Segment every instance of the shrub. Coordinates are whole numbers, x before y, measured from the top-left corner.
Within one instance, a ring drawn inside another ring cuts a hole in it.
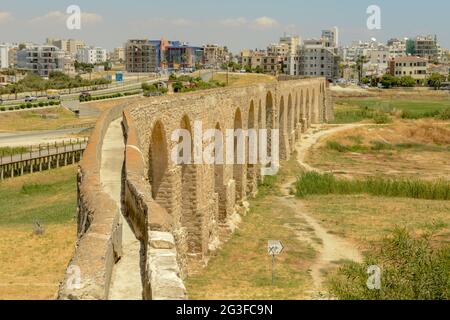
[[[0,112],[6,111],[6,108],[4,107],[0,107]]]
[[[343,153],[344,152],[346,152],[350,150],[345,146],[341,144],[336,141],[327,141],[327,148],[333,150]]]
[[[12,106],[7,109],[10,111],[11,111],[15,109],[15,107],[12,107]]]
[[[376,112],[373,117],[374,122],[377,124],[386,124],[391,122],[391,118],[385,113],[381,112]]]
[[[438,117],[440,118],[438,119],[445,120],[450,120],[450,108],[446,108],[445,110],[441,111]]]
[[[43,107],[44,106],[44,102],[39,102],[38,106],[39,104],[39,107]]]
[[[27,104],[22,104],[20,105],[19,106],[20,109],[25,109],[27,106]]]
[[[432,232],[415,239],[407,230],[397,228],[390,237],[385,238],[382,243],[374,247],[370,254],[365,259],[363,263],[348,263],[339,269],[329,282],[330,292],[339,299],[346,300],[448,300],[450,296],[450,250],[448,246],[441,249],[435,249],[432,244]],[[369,267],[375,265],[381,268],[381,290],[370,290],[367,286],[368,276],[367,271]]]

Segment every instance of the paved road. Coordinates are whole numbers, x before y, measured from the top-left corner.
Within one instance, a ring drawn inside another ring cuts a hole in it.
[[[82,133],[87,128],[73,128],[71,129],[52,130],[46,131],[20,132],[16,133],[9,132],[7,133],[0,133],[0,147],[11,147],[26,146],[42,144],[60,142],[68,139],[70,135]]]

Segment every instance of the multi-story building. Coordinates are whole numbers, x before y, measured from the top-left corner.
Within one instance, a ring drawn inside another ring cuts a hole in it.
[[[76,75],[75,62],[75,60],[73,56],[67,53],[66,53],[64,57],[64,70],[63,72],[67,75],[71,76]]]
[[[204,65],[204,51],[202,47],[191,46],[187,44],[172,44],[167,47],[165,53],[165,58],[167,63],[168,69],[173,70],[178,70],[182,69],[187,70],[195,70],[199,67]]]
[[[322,30],[322,37],[321,37],[324,41],[324,46],[327,47],[333,47],[331,48],[339,47],[339,32],[337,27],[334,27],[328,30]]]
[[[9,67],[9,46],[7,45],[0,45],[0,69],[5,69]]]
[[[17,58],[18,46],[16,45],[11,45],[13,46],[9,47],[8,54],[8,61],[9,67],[15,67],[17,64]]]
[[[74,57],[76,56],[79,50],[86,47],[86,45],[83,41],[74,39],[57,39],[47,38],[46,44],[55,46],[73,56]]]
[[[282,45],[287,45],[288,47],[288,55],[293,55],[297,54],[298,51],[301,44],[301,40],[299,36],[293,36],[285,35],[282,37],[280,37],[280,39],[279,43]]]
[[[418,84],[427,77],[428,71],[428,59],[415,56],[407,56],[403,57],[398,57],[394,58],[389,61],[389,71],[391,75],[398,77],[410,76],[417,81]]]
[[[208,44],[203,47],[204,51],[204,59],[205,67],[212,68],[218,68],[225,63],[229,61],[229,52],[227,47],[223,47],[215,44]]]
[[[389,49],[389,55],[391,58],[394,57],[405,56],[406,54],[406,38],[405,40],[395,39],[390,39],[387,43],[387,45]]]
[[[157,59],[157,47],[148,40],[142,39],[144,40],[135,39],[137,40],[129,40],[125,45],[125,61],[126,71],[134,73],[145,73],[156,72],[159,67]]]
[[[80,62],[90,64],[98,64],[106,62],[107,58],[106,57],[106,50],[102,48],[98,47],[85,47],[79,50],[78,51],[76,57],[77,61]]]
[[[259,68],[262,70],[263,58],[267,56],[267,52],[262,50],[243,50],[240,55],[239,63],[245,68],[250,68],[253,70]]]
[[[64,60],[65,52],[57,47],[49,45],[34,45],[18,51],[17,56],[17,67],[30,71],[43,77],[48,77],[50,73],[55,71],[64,72]]]
[[[115,63],[121,63],[125,61],[125,49],[122,47],[117,47],[119,48],[114,48],[112,52],[109,53],[109,60]]]
[[[304,41],[304,44],[300,51],[298,69],[299,70],[297,74],[301,76],[309,76],[326,77],[329,81],[338,78],[339,74],[339,66],[340,58],[338,52],[338,48],[331,47],[327,47],[325,39],[311,39]]]
[[[417,36],[415,39],[414,43],[415,55],[416,55],[420,57],[428,59],[430,61],[434,61],[438,60],[439,54],[439,47],[436,36],[429,35],[427,36]]]

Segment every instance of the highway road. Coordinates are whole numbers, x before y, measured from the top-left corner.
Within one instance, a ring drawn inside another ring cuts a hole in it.
[[[0,147],[14,147],[35,145],[51,143],[60,142],[67,140],[71,135],[80,133],[87,128],[73,128],[71,129],[52,130],[46,131],[20,132],[16,132],[0,133]]]

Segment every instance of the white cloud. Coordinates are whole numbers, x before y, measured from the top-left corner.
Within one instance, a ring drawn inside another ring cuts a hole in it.
[[[246,18],[242,17],[237,17],[239,18],[230,18],[222,20],[220,22],[221,25],[229,27],[241,27],[247,25],[248,21]]]
[[[274,19],[269,17],[264,16],[254,20],[252,24],[252,27],[259,29],[268,29],[278,27],[279,25],[278,21]]]
[[[30,20],[30,23],[56,23],[54,22],[60,23],[65,22],[70,15],[60,11],[51,11],[44,15],[36,17]],[[93,24],[103,22],[103,17],[95,13],[85,12],[81,11],[81,20],[82,24]]]
[[[10,12],[0,11],[0,24],[6,23],[12,20],[12,16]]]

